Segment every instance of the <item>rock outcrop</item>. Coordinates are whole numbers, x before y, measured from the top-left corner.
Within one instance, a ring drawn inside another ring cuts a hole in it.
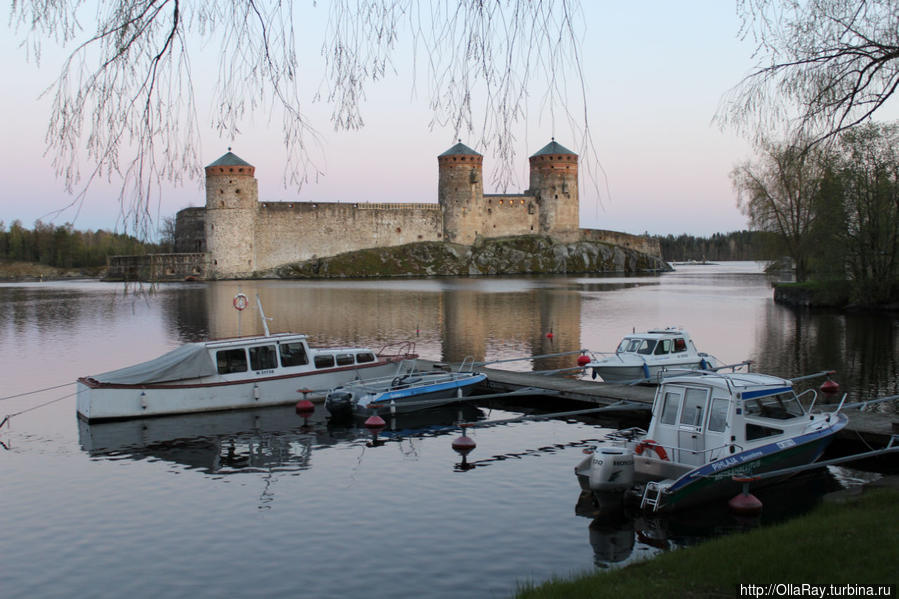
[[[670,271],[671,267],[660,258],[617,246],[593,241],[561,242],[549,236],[528,235],[501,238],[481,239],[470,246],[441,242],[421,242],[392,247],[367,249],[285,265],[265,272],[254,273],[256,277],[289,278],[342,278],[408,276],[461,276],[531,274],[562,274],[619,272],[624,273]]]

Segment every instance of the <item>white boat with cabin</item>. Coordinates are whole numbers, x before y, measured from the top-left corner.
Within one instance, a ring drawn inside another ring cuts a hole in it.
[[[650,382],[657,382],[664,371],[675,369],[713,369],[721,366],[717,359],[706,353],[698,352],[689,334],[681,328],[670,327],[666,328],[650,330],[644,333],[634,333],[623,338],[614,353],[598,359],[594,357],[585,367],[591,369],[594,379],[598,374],[603,381],[611,383]]]
[[[741,489],[740,478],[813,463],[819,458],[835,434],[847,425],[848,417],[837,410],[829,412],[813,412],[817,392],[811,388],[797,395],[790,380],[758,373],[715,373],[699,371],[663,379],[656,392],[649,430],[625,429],[611,434],[574,468],[581,488],[601,495],[632,492],[639,498],[641,507],[656,511],[679,509],[722,497],[733,498]],[[753,484],[771,483],[778,479],[773,477]],[[804,408],[802,398],[810,405]]]
[[[377,352],[365,347],[311,347],[306,334],[280,333],[187,344],[153,360],[106,373],[82,377],[77,380],[77,413],[80,418],[89,422],[290,404],[295,403],[301,390],[325,391],[355,379],[384,376],[394,371],[400,361],[417,357],[412,342],[386,347]]]

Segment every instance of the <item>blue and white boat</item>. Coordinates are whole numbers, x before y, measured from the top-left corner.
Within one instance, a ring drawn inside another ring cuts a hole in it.
[[[717,359],[709,354],[697,351],[693,341],[686,331],[677,327],[669,327],[664,329],[655,329],[640,333],[633,333],[624,337],[613,354],[592,354],[586,369],[592,370],[593,378],[600,376],[604,382],[615,383],[658,382],[666,373],[673,370],[694,369],[710,370],[723,367]]]
[[[449,371],[437,369],[430,371],[422,371],[416,370],[414,361],[404,361],[393,376],[352,381],[330,390],[326,397],[325,404],[332,416],[343,417],[355,414],[368,414],[380,407],[391,413],[401,413],[414,411],[448,403],[469,395],[476,385],[487,379],[486,375],[473,371],[470,362],[463,364],[458,371]]]
[[[758,373],[720,373],[697,371],[663,379],[656,392],[649,430],[627,429],[614,432],[574,468],[582,488],[600,494],[629,491],[639,498],[641,507],[658,511],[680,509],[716,499],[734,497],[741,489],[739,478],[816,462],[836,433],[846,426],[849,418],[838,412],[813,412],[817,391],[809,389],[797,395],[790,380]],[[778,478],[756,482],[769,484]]]

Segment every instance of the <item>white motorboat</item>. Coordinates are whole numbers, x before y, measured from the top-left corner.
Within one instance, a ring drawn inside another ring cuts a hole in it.
[[[401,361],[417,357],[412,343],[388,346],[376,352],[364,347],[319,348],[310,346],[306,335],[294,333],[279,333],[187,344],[153,360],[110,372],[79,378],[77,382],[77,412],[79,417],[89,422],[290,404],[297,401],[299,391],[310,390],[322,393],[353,379],[383,376],[393,372]]]
[[[647,382],[658,382],[661,372],[674,369],[713,369],[721,366],[717,359],[706,353],[698,352],[689,334],[680,328],[670,327],[624,336],[614,354],[597,359],[594,357],[585,367],[591,369],[594,379],[598,374],[604,382],[616,383]]]
[[[344,417],[356,414],[369,414],[374,409],[381,408],[392,413],[403,413],[419,410],[453,401],[468,395],[476,385],[487,379],[486,375],[475,372],[463,364],[458,371],[435,370],[429,371],[416,370],[414,361],[408,361],[401,364],[394,375],[375,379],[355,380],[335,388],[328,393],[325,403],[327,409],[334,417]]]
[[[656,392],[649,430],[625,429],[611,434],[574,468],[581,488],[601,495],[634,492],[642,507],[657,510],[678,509],[722,497],[732,497],[741,491],[741,482],[734,477],[749,477],[815,462],[838,431],[847,425],[848,417],[840,412],[812,412],[817,392],[811,388],[797,396],[791,380],[755,373],[716,373],[698,371],[664,379]],[[771,483],[778,479],[772,477],[754,484]],[[810,408],[802,405],[804,395]]]

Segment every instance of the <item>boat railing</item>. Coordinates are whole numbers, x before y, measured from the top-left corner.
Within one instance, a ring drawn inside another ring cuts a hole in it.
[[[474,357],[470,355],[464,357],[458,368],[458,372],[474,372]]]
[[[668,459],[672,459],[676,452],[685,452],[694,456],[699,455],[703,455],[703,464],[707,464],[719,458],[710,459],[712,452],[725,451],[729,451],[731,447],[736,449],[735,453],[744,451],[744,448],[740,444],[732,442],[728,442],[718,446],[702,449],[693,449],[672,445],[664,445],[655,441],[654,445],[663,449],[667,453]]]
[[[406,341],[396,342],[383,345],[377,352],[377,355],[381,357],[398,357],[415,355],[416,346],[414,341],[408,340]]]
[[[802,399],[804,395],[811,394],[812,400],[806,412],[807,414],[811,414],[814,406],[817,400],[817,391],[811,388],[810,388],[796,395],[796,400],[799,401],[800,406],[802,406]]]

